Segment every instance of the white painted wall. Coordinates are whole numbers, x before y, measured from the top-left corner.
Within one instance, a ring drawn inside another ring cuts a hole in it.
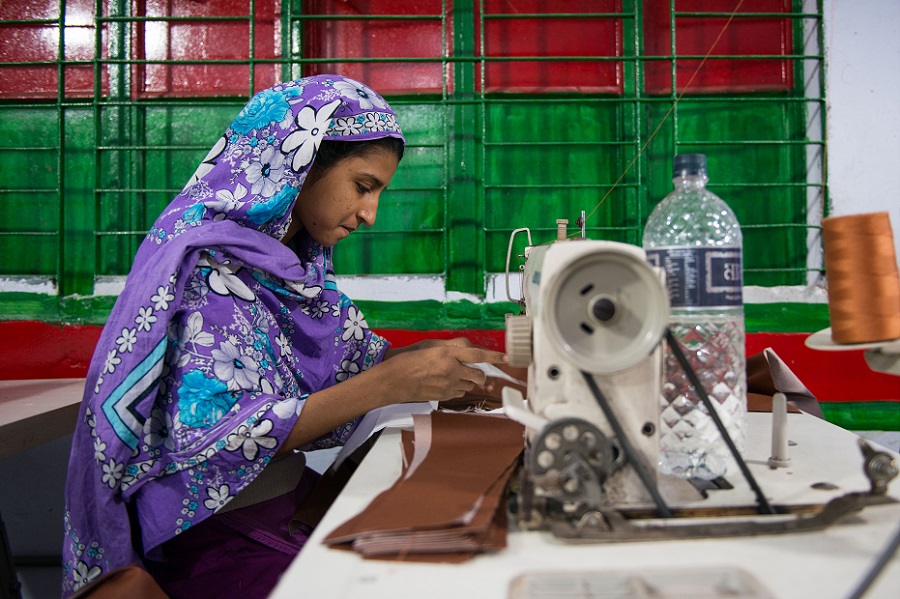
[[[824,14],[826,61],[827,135],[827,164],[832,216],[888,211],[893,229],[895,249],[900,253],[900,2],[896,0],[825,0]]]

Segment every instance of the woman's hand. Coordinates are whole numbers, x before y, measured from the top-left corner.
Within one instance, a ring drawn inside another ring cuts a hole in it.
[[[488,410],[498,409],[503,406],[502,395],[502,389],[509,386],[519,390],[523,395],[527,395],[527,388],[524,384],[527,384],[528,368],[513,367],[506,364],[502,364],[497,366],[504,372],[523,384],[513,383],[502,378],[495,378],[489,377],[484,386],[478,386],[468,392],[462,397],[442,402],[441,407],[453,410],[463,410],[471,408],[476,408]]]
[[[342,382],[312,394],[307,398],[300,417],[278,451],[284,453],[310,442],[331,430],[373,409],[393,404],[426,401],[441,401],[461,397],[471,390],[484,386],[487,378],[483,371],[464,365],[483,362],[500,366],[507,360],[503,353],[473,346],[468,339],[427,340],[392,352],[381,363]]]
[[[392,378],[399,397],[397,402],[442,401],[460,397],[478,387],[484,388],[488,380],[484,372],[465,364],[484,362],[499,365],[506,363],[503,353],[473,346],[466,338],[447,340],[427,340],[398,350],[390,355],[379,367],[385,371],[381,375]]]
[[[424,341],[392,352],[379,364],[345,381],[312,394],[307,397],[302,413],[288,437],[279,449],[281,453],[303,446],[329,431],[373,409],[393,404],[430,401],[443,401],[461,397],[474,389],[485,386],[487,377],[483,371],[464,365],[468,363],[486,362],[497,365],[505,364],[505,357],[503,353],[476,347],[465,339]]]

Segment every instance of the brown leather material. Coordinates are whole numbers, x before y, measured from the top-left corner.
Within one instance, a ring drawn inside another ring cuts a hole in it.
[[[796,376],[784,361],[770,347],[763,351],[748,357],[746,361],[748,412],[772,412],[772,397],[777,391],[785,394],[788,404],[788,412],[802,411],[823,419],[822,411],[817,399]]]
[[[413,452],[405,462],[409,464],[394,485],[376,497],[365,510],[333,530],[324,541],[328,545],[350,545],[364,556],[421,561],[457,561],[480,551],[500,549],[505,546],[506,518],[504,498],[508,481],[524,448],[523,426],[505,417],[487,414],[434,412],[428,415],[415,415],[415,437],[410,444],[408,437],[403,443],[404,452]]]
[[[773,396],[748,392],[747,396],[749,412],[771,412],[773,405]],[[787,411],[790,413],[801,413],[802,411],[792,404],[788,403],[787,406]]]

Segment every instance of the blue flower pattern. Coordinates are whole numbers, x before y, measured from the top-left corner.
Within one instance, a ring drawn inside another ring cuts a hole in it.
[[[235,403],[235,397],[228,392],[228,387],[223,381],[205,376],[202,371],[195,369],[185,374],[182,380],[182,384],[178,391],[179,396],[178,405],[181,421],[185,425],[197,428],[208,428],[216,424]]]
[[[248,216],[254,224],[259,225],[266,223],[282,215],[286,212],[288,206],[292,204],[297,195],[299,190],[293,186],[285,185],[279,192],[269,199],[255,204],[247,211]]]
[[[285,118],[290,108],[284,93],[274,90],[266,90],[256,95],[244,108],[235,119],[231,127],[238,134],[246,135],[255,130],[261,130],[270,124],[280,122]]]

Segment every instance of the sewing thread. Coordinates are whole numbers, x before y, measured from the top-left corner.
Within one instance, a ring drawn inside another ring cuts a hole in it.
[[[887,212],[873,213],[825,218],[823,222],[824,259],[828,289],[828,303],[832,342],[844,344],[876,342],[900,338],[900,284],[890,220]]]

